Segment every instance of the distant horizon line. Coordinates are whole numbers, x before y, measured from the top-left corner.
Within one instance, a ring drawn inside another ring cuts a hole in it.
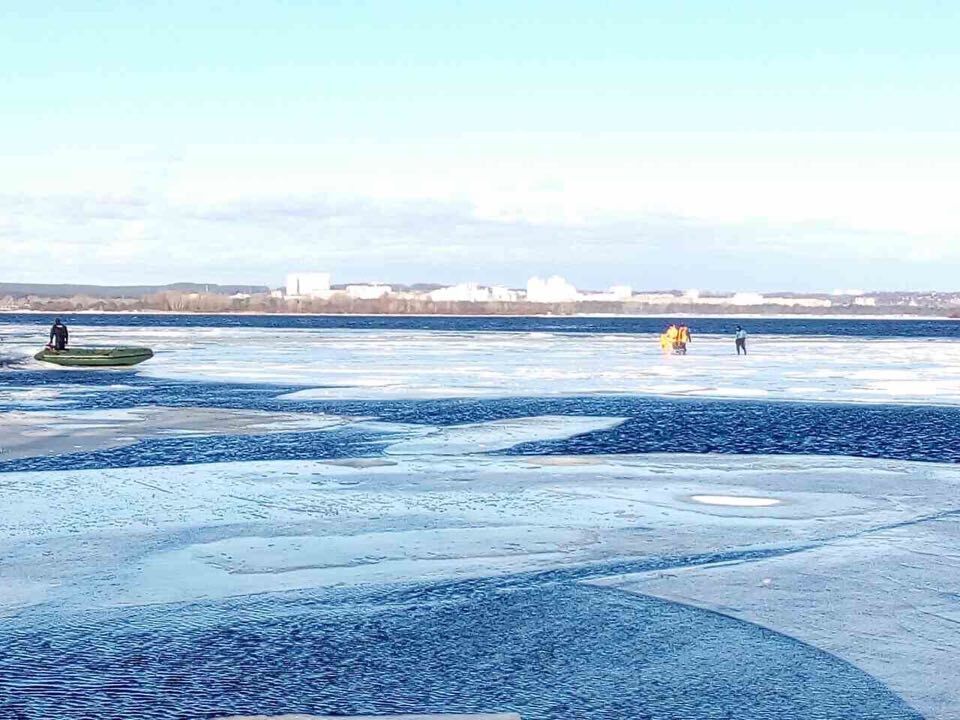
[[[833,297],[887,294],[917,295],[928,294],[960,294],[960,288],[947,290],[931,288],[909,290],[896,288],[873,289],[793,290],[784,289],[772,290],[740,289],[668,288],[639,288],[630,286],[633,293],[648,294],[683,294],[694,291],[702,295],[725,296],[739,294],[758,294],[764,296],[820,296]],[[248,282],[210,282],[185,280],[157,283],[147,282],[123,284],[78,282],[29,282],[0,280],[0,293],[6,289],[31,287],[48,289],[65,288],[85,288],[107,290],[139,290],[205,286],[214,288],[243,289],[264,289],[268,291],[285,288],[282,283],[275,284]],[[352,285],[372,285],[402,288],[427,287],[454,287],[458,285],[471,284],[486,288],[498,286],[514,290],[525,290],[523,286],[515,287],[506,283],[493,283],[473,281],[462,281],[451,283],[430,281],[398,282],[358,280],[330,284],[332,288],[337,289]],[[599,288],[578,288],[582,290],[600,292]],[[607,287],[617,287],[616,283]],[[627,286],[626,282],[618,285]]]

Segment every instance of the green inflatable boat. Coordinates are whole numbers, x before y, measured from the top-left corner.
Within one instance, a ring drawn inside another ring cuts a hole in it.
[[[148,348],[138,347],[115,347],[113,348],[71,348],[60,351],[46,348],[34,356],[36,360],[65,366],[84,367],[109,367],[132,366],[149,359],[154,356],[152,350]]]

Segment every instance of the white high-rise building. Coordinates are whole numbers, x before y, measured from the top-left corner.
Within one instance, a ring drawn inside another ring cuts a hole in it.
[[[729,301],[729,304],[737,306],[754,306],[763,305],[765,301],[763,295],[758,293],[744,292],[736,292]]]
[[[491,300],[491,293],[488,288],[479,286],[477,283],[462,283],[457,285],[437,289],[428,293],[429,299],[435,302],[485,302]]]
[[[553,276],[545,280],[536,276],[528,279],[526,299],[530,302],[549,303],[577,301],[581,295],[576,288],[562,277],[558,276]]]
[[[287,297],[324,297],[329,296],[331,275],[327,273],[310,272],[312,273],[292,273],[287,275],[286,292]]]
[[[489,289],[491,300],[501,302],[517,302],[520,298],[520,293],[517,291],[504,286],[494,286]]]
[[[392,294],[392,287],[388,285],[376,284],[354,284],[352,285],[347,285],[344,291],[348,296],[354,299],[361,299],[370,300],[377,299]]]

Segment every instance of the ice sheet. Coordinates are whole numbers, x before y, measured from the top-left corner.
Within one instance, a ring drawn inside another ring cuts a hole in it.
[[[580,434],[612,428],[622,423],[624,418],[581,416],[537,416],[464,425],[430,428],[422,431],[414,437],[393,442],[385,451],[390,455],[457,455],[506,449],[522,443],[541,440],[564,439]]]
[[[119,447],[152,437],[196,435],[249,435],[279,432],[298,432],[323,430],[345,425],[350,419],[330,415],[297,413],[281,413],[215,408],[187,408],[144,406],[135,408],[112,410],[71,410],[16,412],[4,412],[0,429],[0,459],[5,460]]]
[[[291,397],[301,399],[451,397],[488,397],[606,393],[628,393],[741,398],[773,398],[870,402],[894,401],[960,403],[960,342],[778,337],[753,337],[749,357],[737,357],[730,341],[714,337],[696,339],[688,356],[663,355],[653,336],[536,334],[331,331],[286,331],[264,338],[264,331],[244,330],[229,338],[196,336],[189,347],[158,355],[143,371],[166,377],[282,382],[317,386]]]
[[[494,575],[563,563],[568,551],[578,550],[597,541],[595,533],[585,529],[522,525],[467,527],[386,531],[350,535],[239,537],[192,545],[179,550],[156,554],[146,559],[136,574],[142,579],[134,594],[125,598],[125,602],[176,602],[186,593],[195,598],[219,597],[315,587],[377,582],[398,583],[414,578],[421,580],[466,576]]]
[[[960,342],[949,340],[880,339],[771,336],[751,336],[749,357],[736,356],[731,339],[696,335],[687,356],[662,355],[655,337],[642,335],[265,329],[249,328],[133,328],[104,327],[89,330],[96,344],[142,344],[155,348],[157,357],[139,367],[140,372],[169,378],[298,384],[313,388],[292,398],[379,398],[502,396],[602,393],[638,393],[716,397],[773,398],[870,402],[890,401],[960,403]],[[25,344],[42,329],[15,325],[17,335],[8,345]]]
[[[128,392],[136,389],[131,386],[122,384],[113,384],[102,386],[88,386],[72,384],[66,381],[56,387],[26,387],[16,386],[13,382],[5,383],[0,388],[0,404],[26,409],[43,409],[67,407],[75,404],[79,397],[104,392]],[[6,375],[0,374],[0,380],[8,380],[15,381],[16,373],[7,373]]]
[[[608,578],[606,584],[701,605],[776,628],[844,656],[889,684],[934,718],[950,718],[948,708],[960,707],[960,687],[952,681],[960,639],[960,503],[960,468],[933,464],[836,458],[673,456],[596,456],[589,458],[394,455],[391,463],[259,462],[196,466],[0,474],[0,615],[36,603],[84,607],[180,602],[290,589],[484,576],[595,565],[599,574],[612,561],[694,557],[723,551],[741,559],[722,566]],[[696,501],[697,496],[773,499],[775,505],[712,505]],[[777,555],[759,561],[744,553],[761,548]]]
[[[715,565],[617,578],[599,584],[702,607],[774,629],[831,652],[884,680],[894,690],[905,697],[928,718],[960,718],[960,685],[955,664],[960,652],[960,516],[956,513],[825,543],[806,551],[748,563]]]
[[[500,457],[397,457],[393,465],[355,467],[319,462],[262,462],[196,466],[0,474],[0,547],[8,589],[17,577],[55,586],[54,596],[64,601],[100,604],[186,600],[289,587],[497,573],[594,561],[608,557],[658,557],[763,545],[792,546],[916,519],[953,506],[960,483],[960,470],[928,464],[825,459],[622,456],[593,458],[594,464],[558,464],[555,459]],[[768,507],[706,505],[690,499],[697,495],[763,496],[781,501]],[[463,539],[427,558],[432,537],[450,538],[447,531],[462,532]],[[326,565],[317,559],[322,542],[308,538],[327,538],[339,550]],[[95,579],[109,569],[110,583]],[[229,562],[217,558],[224,547]],[[394,540],[404,552],[389,549]]]
[[[948,340],[751,336],[749,357],[736,356],[731,338],[695,335],[688,356],[663,355],[653,335],[327,330],[236,328],[102,327],[75,331],[78,343],[148,345],[158,353],[154,359],[138,367],[140,372],[167,378],[294,384],[312,389],[290,396],[295,399],[340,398],[486,397],[602,393],[634,393],[710,397],[798,399],[816,401],[960,403],[960,341]],[[32,350],[45,328],[13,325],[6,346]]]

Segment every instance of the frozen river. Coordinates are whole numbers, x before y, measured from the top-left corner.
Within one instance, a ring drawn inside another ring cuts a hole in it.
[[[524,718],[960,718],[960,468],[960,407],[960,342],[938,324],[925,337],[916,325],[829,337],[813,320],[788,332],[752,334],[749,357],[736,357],[720,320],[705,324],[686,357],[662,356],[650,327],[578,319],[574,328],[533,326],[357,327],[354,321],[271,327],[163,320],[140,326],[71,320],[74,342],[151,345],[158,356],[133,372],[44,370],[27,357],[44,325],[32,318],[0,319],[11,368],[0,372],[0,718],[210,717],[263,713],[517,712]]]
[[[881,335],[885,322],[831,321],[753,321],[763,328],[782,331],[750,338],[748,358],[738,357],[733,349],[732,330],[737,321],[711,321],[709,333],[700,334],[695,320],[692,353],[685,357],[662,354],[655,336],[661,321],[644,320],[643,332],[613,332],[631,327],[597,320],[603,332],[585,333],[584,320],[558,319],[541,323],[545,329],[521,331],[529,319],[500,319],[495,331],[422,330],[410,322],[391,330],[339,327],[303,328],[297,317],[278,327],[178,326],[168,316],[157,316],[133,326],[73,326],[75,344],[148,345],[158,354],[141,372],[158,378],[298,385],[293,399],[387,399],[580,395],[607,393],[719,398],[882,403],[887,402],[960,404],[960,323],[933,323],[930,336],[917,336],[927,324],[916,321],[887,321],[891,334]],[[5,326],[0,315],[5,352],[11,357],[31,355],[47,328],[29,315]],[[836,331],[875,333],[868,336],[826,334]],[[784,334],[790,328],[803,334]]]

